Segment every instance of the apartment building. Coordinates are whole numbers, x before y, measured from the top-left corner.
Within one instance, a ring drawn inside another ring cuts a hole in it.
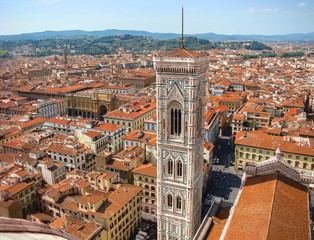
[[[85,222],[95,222],[104,226],[105,233],[102,238],[112,240],[127,240],[136,231],[141,219],[140,212],[141,198],[140,200],[141,187],[125,184],[116,185],[114,192],[104,192],[95,190],[91,191],[90,184],[82,179],[75,179],[71,177],[66,179],[50,188],[42,197],[42,208],[43,212],[52,215],[57,218],[66,215]]]
[[[1,192],[3,202],[0,201],[0,205],[2,205],[3,211],[8,213],[11,212],[9,208],[11,204],[13,204],[17,199],[19,202],[19,204],[15,203],[15,205],[20,212],[14,211],[13,215],[26,217],[25,216],[33,211],[36,211],[38,208],[38,199],[35,184],[36,183],[33,179],[29,178],[27,173],[22,170],[16,170],[9,173],[2,181],[0,189],[0,194]],[[7,204],[3,204],[7,199],[11,199]]]
[[[253,130],[260,128],[268,128],[270,124],[271,114],[272,113],[265,111],[264,106],[258,105],[254,103],[247,103],[240,111],[233,116],[231,124],[232,130],[232,134],[234,135],[238,132]]]
[[[53,185],[65,179],[66,175],[66,167],[64,163],[59,162],[55,162],[51,160],[45,160],[37,165],[37,166],[40,170],[41,174],[44,179],[48,184]]]
[[[132,103],[125,104],[119,107],[119,109],[113,111],[108,113],[104,116],[104,121],[108,123],[119,124],[120,124],[126,127],[126,134],[131,132],[136,129],[144,130],[144,121],[154,115],[156,111],[156,104],[154,103],[140,102],[130,102]]]
[[[95,154],[105,150],[109,152],[116,153],[120,151],[123,147],[123,143],[121,138],[125,133],[125,127],[119,124],[105,123],[99,125],[97,121],[96,122],[91,120],[65,117],[57,117],[47,120],[44,125],[44,128],[62,133],[72,134],[76,136],[80,142],[86,144],[91,148],[92,148]]]
[[[70,142],[67,142],[63,144],[61,143],[53,143],[46,148],[46,151],[50,158],[57,162],[65,163],[67,171],[71,171],[75,169],[83,169],[87,166],[85,165],[86,159],[86,149],[80,144],[74,141]]]
[[[314,170],[314,150],[310,147],[314,145],[313,138],[307,138],[287,136],[273,136],[262,132],[254,131],[246,132],[240,132],[236,134],[235,145],[235,169],[242,169],[246,162],[261,162],[266,160],[274,156],[277,149],[280,148],[282,158],[290,164],[295,167],[301,170]]]
[[[134,175],[134,185],[137,186],[142,187],[142,205],[141,207],[142,211],[141,215],[143,219],[151,221],[157,221],[157,167],[152,164],[147,164],[139,167],[133,170],[132,172]]]

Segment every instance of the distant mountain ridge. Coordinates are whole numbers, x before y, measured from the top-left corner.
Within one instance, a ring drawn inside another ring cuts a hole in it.
[[[27,33],[12,35],[0,35],[0,40],[37,40],[41,39],[54,38],[84,37],[102,37],[116,35],[122,35],[127,34],[131,35],[149,37],[155,39],[171,39],[176,38],[181,36],[180,34],[172,33],[160,33],[144,31],[133,30],[129,30],[107,29],[109,30],[95,31],[72,30],[58,31],[48,31],[31,33]],[[283,41],[287,40],[294,41],[314,41],[314,32],[309,33],[299,33],[280,35],[243,35],[239,34],[231,35],[210,33],[192,34],[187,34],[184,36],[193,36],[204,39],[216,41],[239,40],[243,41],[245,40],[268,41]]]

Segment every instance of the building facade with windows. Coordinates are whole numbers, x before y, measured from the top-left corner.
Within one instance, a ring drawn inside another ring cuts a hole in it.
[[[156,104],[154,103],[142,102],[131,102],[121,106],[117,109],[113,111],[108,113],[104,116],[104,120],[105,122],[115,124],[119,124],[125,126],[127,135],[129,133],[136,129],[144,130],[144,121],[149,118],[150,118],[155,114],[156,110]]]
[[[142,187],[142,217],[143,219],[156,222],[157,220],[157,167],[152,164],[147,164],[139,167],[133,170],[132,172],[134,176],[134,185]]]
[[[299,138],[294,138],[290,136],[272,136],[267,134],[261,133],[256,133],[251,131],[249,132],[242,132],[236,134],[235,145],[235,169],[243,169],[246,162],[253,162],[258,163],[269,159],[276,155],[276,149],[279,147],[281,151],[281,157],[285,160],[291,165],[301,170],[310,170],[314,171],[314,150],[310,147],[313,143],[313,139]]]
[[[34,211],[38,210],[38,198],[35,185],[36,182],[26,176],[25,177],[15,184],[11,185],[5,185],[1,187],[2,198],[3,202],[1,203],[4,203],[7,198],[11,198],[12,200],[11,201],[17,200],[21,203],[15,206],[18,211],[22,210],[21,211],[23,212],[19,213],[15,211],[16,217],[19,215],[24,217]],[[7,202],[7,204],[1,204],[0,205],[9,206],[8,203],[10,203],[11,202]],[[10,173],[9,175],[13,176],[16,173]],[[8,212],[10,212],[8,207]],[[17,170],[20,171],[22,170]],[[4,198],[2,197],[5,196]],[[2,211],[1,207],[0,208]]]
[[[196,232],[200,224],[201,216],[202,195],[204,138],[205,95],[206,83],[205,75],[209,64],[209,56],[186,50],[183,45],[178,49],[161,56],[154,57],[154,67],[156,72],[157,100],[157,193],[157,219],[158,239],[182,239],[191,240]]]
[[[48,184],[52,185],[57,183],[65,179],[66,175],[66,168],[64,163],[56,162],[55,162],[51,160],[47,160],[42,162],[37,165],[44,179]]]
[[[69,143],[64,145],[59,143],[54,143],[47,147],[46,151],[50,158],[57,162],[60,162],[65,164],[67,171],[71,171],[75,169],[85,169],[86,161],[86,150],[84,146],[83,148],[80,144],[73,142],[74,143],[70,144]]]
[[[113,97],[112,93],[108,93],[97,89],[93,91],[87,91],[71,94],[66,95],[66,101],[68,113],[69,116],[73,116],[75,117],[80,116],[84,118],[93,119],[97,119],[102,120],[102,116],[108,112],[113,111]]]

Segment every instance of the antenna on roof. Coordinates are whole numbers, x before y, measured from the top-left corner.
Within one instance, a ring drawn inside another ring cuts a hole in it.
[[[184,22],[184,10],[182,5],[182,32],[181,43],[181,47],[179,48],[184,48],[183,40],[183,36]]]

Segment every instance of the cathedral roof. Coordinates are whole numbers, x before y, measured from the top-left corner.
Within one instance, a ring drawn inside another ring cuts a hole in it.
[[[234,206],[234,212],[229,225],[226,229],[226,233],[224,239],[310,239],[309,222],[309,208],[307,188],[301,184],[289,178],[283,176],[278,173],[274,173],[268,175],[251,177],[247,178],[246,182],[236,206]]]
[[[162,56],[167,57],[177,57],[188,58],[192,58],[202,56],[204,56],[204,54],[200,54],[190,50],[185,49],[183,45],[180,45],[182,46],[178,49],[167,53]]]

